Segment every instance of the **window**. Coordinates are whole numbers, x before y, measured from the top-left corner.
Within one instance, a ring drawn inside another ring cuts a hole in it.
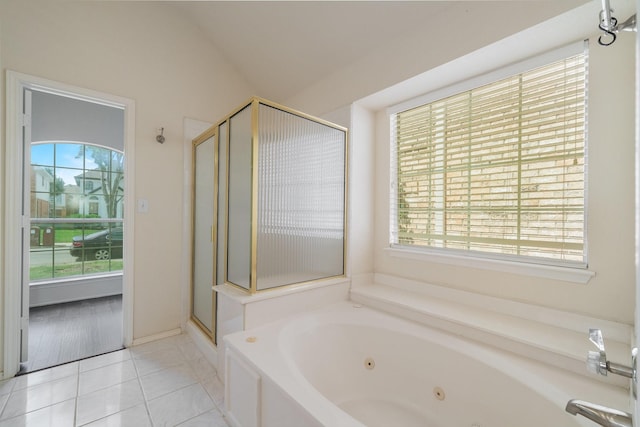
[[[90,196],[92,197],[89,197],[89,206],[88,211],[89,215],[98,215],[99,211],[99,201],[98,197],[94,196]]]
[[[72,277],[96,275],[123,271],[123,238],[124,156],[122,152],[96,145],[68,142],[47,142],[31,144],[31,176],[40,175],[47,185],[37,185],[33,179],[30,194],[31,239],[30,246],[30,281],[35,282]]]
[[[587,51],[527,70],[391,114],[392,168],[391,245],[461,252],[503,259],[508,258],[551,264],[586,266],[585,243],[585,160]]]

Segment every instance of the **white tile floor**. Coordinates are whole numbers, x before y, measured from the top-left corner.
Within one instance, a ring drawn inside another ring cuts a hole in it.
[[[0,382],[0,427],[15,426],[92,426],[122,426],[143,427],[147,426],[228,427],[222,415],[223,385],[217,378],[214,367],[207,361],[188,336],[184,334],[22,376]]]

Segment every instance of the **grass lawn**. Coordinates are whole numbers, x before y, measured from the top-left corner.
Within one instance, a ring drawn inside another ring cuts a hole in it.
[[[61,243],[71,243],[74,236],[83,236],[83,229],[55,229],[55,233],[54,236],[56,244]],[[103,229],[85,229],[84,234],[85,236],[94,233]],[[44,228],[46,227],[42,227],[40,231],[42,240],[44,238],[45,231]]]
[[[109,260],[91,261],[67,263],[53,266],[36,266],[30,268],[30,281],[45,279],[61,278],[86,274],[94,274],[118,271],[122,271],[123,265],[123,260],[119,259]]]

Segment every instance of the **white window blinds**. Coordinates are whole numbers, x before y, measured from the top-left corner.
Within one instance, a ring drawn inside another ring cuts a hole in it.
[[[392,191],[391,244],[481,252],[499,256],[522,256],[537,260],[585,264],[585,151],[587,54],[583,53],[439,100],[391,115],[393,147],[392,152],[392,168],[396,175]]]

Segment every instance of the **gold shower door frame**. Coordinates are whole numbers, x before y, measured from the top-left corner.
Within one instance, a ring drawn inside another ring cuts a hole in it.
[[[216,193],[214,200],[215,229],[214,233],[214,283],[218,286],[218,268],[224,268],[224,284],[229,285],[246,293],[252,294],[296,286],[307,283],[346,277],[347,263],[347,211],[348,189],[348,130],[330,122],[258,97],[252,97],[227,115],[193,141],[203,141],[215,134],[215,182],[214,186]],[[343,215],[342,274],[306,281],[281,285],[266,289],[258,290],[258,280],[257,269],[258,255],[257,251],[258,241],[258,192],[259,170],[258,166],[259,156],[259,107],[262,104],[340,131],[344,133],[344,188]],[[229,222],[229,178],[230,170],[229,165],[231,137],[231,118],[250,107],[251,117],[251,189],[250,258],[249,287],[230,281],[228,276]],[[217,264],[219,247],[216,239],[224,239],[224,251],[222,265]],[[225,162],[225,183],[221,186],[219,176],[219,166],[221,161]],[[218,206],[218,195],[219,191],[224,191],[224,206]],[[224,224],[219,223],[218,209],[223,209],[224,215]],[[219,159],[220,148],[224,148],[226,155],[224,159]],[[226,126],[226,135],[220,138],[222,126]]]
[[[217,258],[217,229],[215,220],[218,214],[218,201],[217,197],[218,187],[218,150],[219,144],[217,130],[217,126],[213,126],[192,140],[192,175],[191,196],[192,216],[191,220],[192,252],[191,278],[190,293],[190,318],[216,345],[217,341],[216,331],[217,329],[217,293],[212,290],[216,283],[217,271],[217,263],[215,262]],[[196,147],[213,137],[213,150],[214,154],[213,163],[213,171],[214,181],[212,185],[214,190],[213,199],[213,216],[214,220],[211,229],[212,258],[211,299],[212,309],[211,330],[197,317],[194,311],[195,279],[195,243],[196,211],[195,207],[196,191]]]

